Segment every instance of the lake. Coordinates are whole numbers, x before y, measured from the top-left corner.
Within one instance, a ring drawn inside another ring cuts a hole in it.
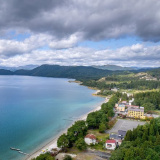
[[[104,101],[104,98],[93,96],[92,95],[95,91],[87,88],[76,83],[68,83],[69,79],[57,78],[36,77],[22,76],[0,76],[0,160],[21,160],[25,158],[24,156],[15,151],[10,150],[10,147],[14,147],[19,148],[24,152],[31,154],[34,151],[41,147],[48,142],[55,136],[60,132],[69,126],[73,122],[69,119],[77,119],[84,114],[94,109],[98,105]]]

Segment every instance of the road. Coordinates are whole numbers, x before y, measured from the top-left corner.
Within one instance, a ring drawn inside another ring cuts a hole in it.
[[[101,159],[105,159],[109,160],[109,159],[111,155],[110,153],[100,151],[92,150],[89,149],[89,151],[88,149],[86,154],[92,154],[97,156],[101,158]]]

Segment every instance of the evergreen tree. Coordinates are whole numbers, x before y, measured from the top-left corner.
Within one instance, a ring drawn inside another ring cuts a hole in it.
[[[160,145],[160,136],[159,134],[156,138],[155,146],[156,145]]]
[[[132,141],[133,137],[132,135],[132,131],[130,130],[127,131],[127,132],[124,140],[127,141]]]
[[[149,134],[153,136],[154,134],[154,129],[152,124],[150,125]]]

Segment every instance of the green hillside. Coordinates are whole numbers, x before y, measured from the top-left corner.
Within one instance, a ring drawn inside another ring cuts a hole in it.
[[[108,75],[112,74],[112,71],[106,70],[97,69],[92,67],[80,66],[68,66],[50,65],[43,65],[31,70],[18,70],[13,73],[16,75],[26,75],[35,76],[50,77],[67,78],[72,78],[80,80],[83,79],[98,79],[102,77],[104,77]]]
[[[160,68],[156,68],[158,69],[155,69],[148,71],[149,74],[154,77],[160,79]]]

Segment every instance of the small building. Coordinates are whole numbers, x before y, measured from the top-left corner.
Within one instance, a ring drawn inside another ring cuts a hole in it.
[[[120,138],[122,137],[115,133],[110,133],[109,138],[109,139],[113,140],[117,140],[116,141],[118,144],[119,140],[123,140]]]
[[[122,112],[126,111],[125,110],[125,105],[123,104],[119,104],[117,107],[117,111]]]
[[[110,139],[115,139],[113,140],[120,139],[122,138],[119,138],[117,134],[115,133],[110,133],[109,138]]]
[[[144,111],[144,107],[138,107],[140,108],[134,107],[130,107],[128,108],[128,112],[127,116],[133,118],[145,119]]]
[[[105,144],[106,149],[112,150],[116,150],[115,149],[117,145],[117,144],[116,140],[107,140]]]
[[[88,134],[85,136],[85,140],[84,138],[85,143],[89,145],[94,144],[94,146],[97,142],[95,135],[91,134]]]
[[[118,137],[122,138],[120,139],[123,140],[126,134],[126,131],[120,130],[118,130]]]
[[[111,91],[116,92],[120,89],[115,87],[111,89]]]

